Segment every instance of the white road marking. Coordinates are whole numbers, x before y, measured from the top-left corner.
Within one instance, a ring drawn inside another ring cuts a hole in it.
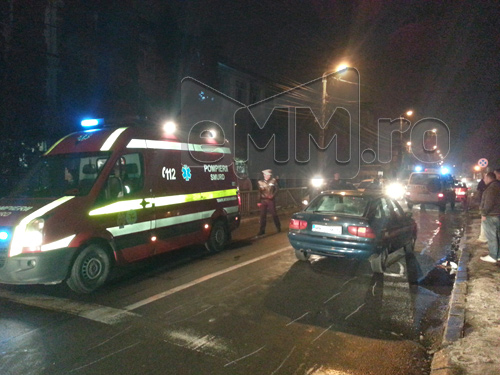
[[[130,311],[203,282],[237,269],[283,252],[291,250],[291,246],[286,247],[228,268],[205,276],[188,283],[179,286],[125,307],[125,309],[119,309],[91,303],[86,303],[63,298],[54,297],[45,295],[20,294],[0,289],[0,298],[4,298],[21,304],[64,313],[111,325],[117,324],[132,318],[140,317],[141,315]]]
[[[282,252],[291,250],[292,246],[288,246],[267,254],[230,267],[222,270],[199,278],[190,282],[152,296],[145,299],[124,307],[125,310],[130,311],[159,300],[166,297],[189,288],[196,285],[209,280],[216,277],[233,271],[240,268],[259,261],[278,254]]]
[[[38,307],[43,309],[61,312],[85,318],[91,320],[111,325],[119,323],[125,320],[140,316],[138,314],[123,310],[90,303],[84,303],[63,298],[54,297],[43,295],[27,295],[14,293],[4,290],[0,290],[0,297],[19,303],[30,306]]]

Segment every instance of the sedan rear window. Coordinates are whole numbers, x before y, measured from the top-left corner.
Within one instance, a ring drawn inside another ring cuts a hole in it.
[[[306,211],[323,212],[338,214],[345,214],[355,216],[363,216],[365,212],[369,200],[365,198],[357,196],[329,195],[322,195],[313,200],[310,205],[306,209]]]

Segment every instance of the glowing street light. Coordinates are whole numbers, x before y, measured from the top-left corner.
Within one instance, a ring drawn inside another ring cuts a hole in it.
[[[322,109],[321,107],[322,115],[322,122],[321,126],[325,126],[325,128],[321,127],[320,135],[319,144],[321,148],[324,148],[324,141],[326,128],[326,116],[327,94],[327,75],[331,73],[338,73],[340,74],[345,72],[349,67],[346,63],[341,63],[336,67],[334,71],[327,71],[323,73],[322,78],[323,87],[322,96]]]

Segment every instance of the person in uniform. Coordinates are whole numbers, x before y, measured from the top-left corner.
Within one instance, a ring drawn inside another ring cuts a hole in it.
[[[272,177],[272,169],[267,169],[262,171],[263,175],[263,179],[258,181],[258,188],[260,195],[260,229],[257,235],[261,235],[265,234],[266,225],[267,221],[267,212],[269,212],[273,218],[277,231],[281,233],[281,227],[280,223],[279,218],[276,212],[275,199],[279,189],[277,180]]]

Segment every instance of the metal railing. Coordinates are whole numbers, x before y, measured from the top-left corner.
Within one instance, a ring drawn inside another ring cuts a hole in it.
[[[292,208],[296,207],[297,209],[301,208],[303,200],[307,194],[307,187],[299,187],[297,188],[292,188],[280,189],[276,198],[276,205],[277,209]],[[259,212],[259,208],[257,204],[260,202],[260,195],[258,190],[253,190],[251,191],[244,191],[240,192],[241,202],[241,213],[243,216],[253,214]]]

